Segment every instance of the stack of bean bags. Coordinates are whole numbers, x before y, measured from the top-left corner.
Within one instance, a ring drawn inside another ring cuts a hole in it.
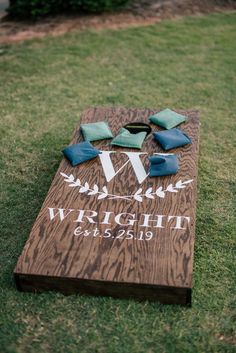
[[[89,141],[94,141],[113,138],[113,135],[108,124],[102,121],[102,122],[91,123],[85,124],[81,124],[81,130],[83,137],[85,141],[77,144],[71,145],[67,147],[62,151],[64,155],[70,162],[74,166],[82,163],[97,157],[101,152],[92,145]]]
[[[85,141],[80,143],[68,146],[63,151],[64,156],[68,159],[73,166],[77,165],[97,157],[101,152],[90,143],[94,141],[106,139],[112,139],[110,144],[122,147],[141,149],[144,141],[147,135],[147,131],[134,132],[130,132],[128,128],[122,127],[119,131],[115,138],[107,122],[101,121],[101,122],[82,124],[81,129],[82,134]],[[153,133],[154,140],[161,146],[164,151],[167,151],[171,149],[184,146],[191,143],[191,139],[183,131],[175,127],[187,120],[188,118],[169,109],[166,109],[149,117],[150,122],[163,128],[164,130]],[[149,158],[150,166],[149,176],[152,177],[176,174],[179,168],[177,156],[174,154],[168,154],[162,153],[160,154],[155,154]]]
[[[149,117],[150,122],[163,128],[167,130],[162,131],[154,132],[154,138],[165,151],[175,148],[184,146],[191,143],[191,140],[186,133],[175,127],[188,120],[185,116],[177,113],[169,109],[166,109]],[[167,175],[176,174],[179,169],[178,159],[175,153],[170,155],[157,156],[153,156],[149,158],[150,162],[150,176],[163,176]]]

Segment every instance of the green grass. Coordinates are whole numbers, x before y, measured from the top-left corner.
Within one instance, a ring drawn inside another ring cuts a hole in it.
[[[0,268],[0,353],[56,352],[65,353],[166,353],[183,352],[200,353],[235,352],[236,287],[234,263],[235,172],[234,167],[235,151],[236,71],[236,13],[229,13],[167,21],[154,26],[128,29],[117,31],[108,30],[98,33],[87,31],[65,35],[61,37],[36,40],[2,48],[0,59],[1,160],[0,164],[2,197],[1,207]],[[194,275],[193,305],[191,309],[178,306],[166,306],[156,303],[141,303],[130,300],[115,300],[111,298],[74,296],[66,297],[58,293],[34,294],[18,292],[15,287],[12,272],[62,157],[61,150],[68,142],[84,108],[94,105],[171,108],[184,109],[197,108],[201,110],[201,133],[199,167],[197,220]]]

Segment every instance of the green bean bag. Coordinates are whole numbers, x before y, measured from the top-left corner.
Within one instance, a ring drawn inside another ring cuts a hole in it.
[[[166,129],[170,129],[175,127],[181,123],[186,121],[187,119],[188,118],[183,115],[179,114],[167,108],[167,109],[164,110],[149,117],[149,120],[153,123]]]
[[[146,132],[142,132],[134,134],[129,132],[127,129],[123,128],[121,128],[118,135],[112,140],[111,144],[123,147],[134,148],[141,149],[142,147],[143,142],[147,134]]]
[[[107,122],[102,121],[100,122],[84,124],[81,124],[81,128],[80,126],[84,139],[84,140],[89,141],[93,141],[105,139],[109,139],[113,137],[113,135],[107,123]]]

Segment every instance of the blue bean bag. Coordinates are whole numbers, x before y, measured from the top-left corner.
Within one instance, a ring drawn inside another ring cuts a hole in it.
[[[175,128],[173,129],[167,130],[154,133],[154,138],[161,146],[164,150],[168,150],[170,149],[179,147],[192,143],[191,139],[182,131],[179,129]]]
[[[149,175],[150,177],[161,176],[165,176],[169,175],[176,174],[179,169],[178,160],[176,154],[171,154],[173,155],[154,155],[150,157],[149,156],[150,166],[150,170]]]
[[[64,155],[70,162],[72,166],[75,166],[98,156],[101,152],[95,148],[94,147],[90,142],[85,141],[77,144],[71,145],[67,147],[62,151]]]

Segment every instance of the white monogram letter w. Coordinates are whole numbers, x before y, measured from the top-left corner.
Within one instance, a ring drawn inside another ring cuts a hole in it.
[[[119,170],[115,171],[110,155],[117,152],[113,151],[102,151],[102,152],[99,156],[103,169],[107,182],[111,181],[128,163],[131,163],[133,169],[138,180],[140,184],[146,179],[148,175],[145,170],[139,155],[144,155],[148,153],[142,152],[120,152],[127,155],[128,156],[128,160],[121,166]]]

